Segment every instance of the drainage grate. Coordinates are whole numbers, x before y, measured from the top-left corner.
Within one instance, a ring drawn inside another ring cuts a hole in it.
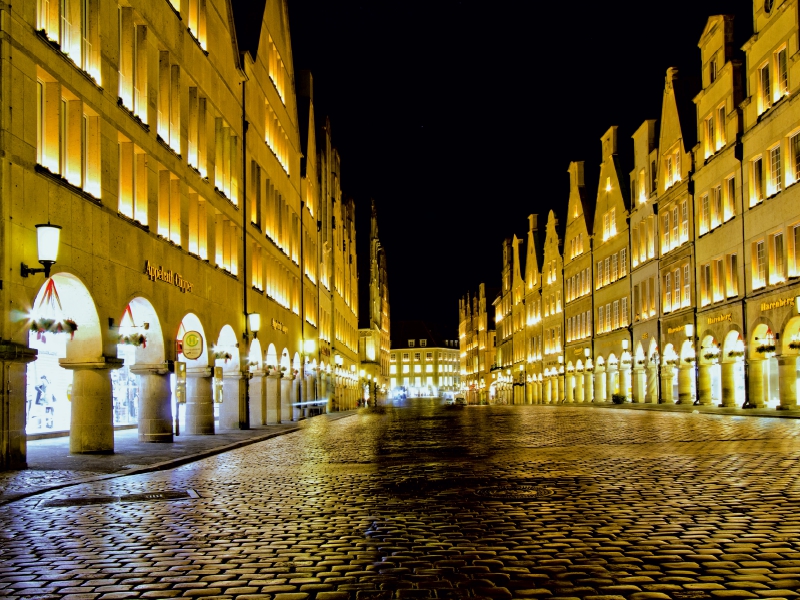
[[[70,497],[64,498],[56,498],[42,502],[39,506],[46,507],[77,507],[102,504],[144,502],[176,500],[191,498],[195,499],[200,497],[195,491],[190,489],[186,491],[165,491],[117,496],[113,495],[103,496]]]
[[[475,490],[475,495],[484,498],[496,500],[519,501],[531,500],[553,496],[556,490],[543,486],[521,485],[514,485],[512,486],[506,486],[486,487]]]

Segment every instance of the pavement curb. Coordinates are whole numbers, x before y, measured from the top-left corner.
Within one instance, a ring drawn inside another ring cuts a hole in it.
[[[167,470],[243,447],[302,430],[299,426],[284,430],[242,440],[172,459],[124,471],[76,479],[31,490],[12,494],[6,494],[4,498],[0,498],[0,506],[2,506],[37,495],[73,486],[159,471]],[[333,421],[352,416],[357,413],[353,413],[329,419]]]

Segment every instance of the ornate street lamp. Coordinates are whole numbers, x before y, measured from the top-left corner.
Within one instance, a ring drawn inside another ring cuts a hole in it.
[[[254,339],[256,339],[261,326],[261,317],[260,313],[248,313],[248,319],[249,327],[253,334]]]
[[[35,225],[37,232],[37,239],[38,261],[45,267],[40,269],[35,269],[28,267],[25,263],[21,263],[21,277],[27,277],[32,274],[44,273],[46,278],[50,278],[50,270],[57,260],[59,245],[61,226],[48,224],[39,224]]]

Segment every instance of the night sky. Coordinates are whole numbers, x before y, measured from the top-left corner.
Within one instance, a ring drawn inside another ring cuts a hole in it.
[[[645,118],[659,118],[666,68],[676,65],[684,75],[700,76],[700,56],[697,44],[709,14],[736,14],[736,49],[753,34],[751,0],[594,3],[556,2],[499,3],[440,0],[412,3],[373,1],[288,0],[295,70],[312,70],[317,117],[330,116],[334,143],[342,157],[342,190],[357,201],[358,254],[368,252],[370,198],[376,201],[381,242],[386,247],[392,320],[424,319],[439,324],[448,335],[457,333],[458,299],[481,283],[499,287],[504,237],[527,235],[527,214],[540,213],[542,228],[548,211],[564,212],[568,197],[568,162],[586,160],[586,185],[592,197],[596,192],[600,158],[600,137],[611,125],[619,125],[620,154],[626,176],[632,167],[632,134]]]

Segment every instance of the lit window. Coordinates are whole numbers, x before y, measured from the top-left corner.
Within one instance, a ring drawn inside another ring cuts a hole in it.
[[[176,64],[171,64],[169,51],[159,51],[158,108],[157,132],[162,141],[166,144],[177,154],[181,154],[181,141],[180,137],[181,125],[181,109],[180,66]]]
[[[769,150],[769,170],[768,193],[768,197],[779,193],[782,189],[782,177],[781,154],[781,148],[779,144]]]
[[[789,171],[789,176],[791,177],[792,183],[796,182],[800,180],[800,133],[797,133],[790,138],[789,143],[790,160]]]
[[[705,157],[708,158],[716,152],[717,145],[716,144],[716,128],[714,115],[713,114],[705,120]]]
[[[625,277],[627,274],[627,248],[621,249],[619,254],[620,258],[619,259],[620,263],[619,268],[619,273],[620,277]]]
[[[415,362],[419,362],[421,358],[421,353],[417,352],[415,352],[414,355],[414,360]]]
[[[420,347],[424,347],[423,348],[427,346],[427,340],[425,339],[420,339]],[[430,356],[430,353],[428,353],[428,356]]]
[[[144,123],[148,123],[147,110],[147,76],[148,72],[147,57],[147,25],[135,24],[133,9],[128,7],[119,7],[120,62],[119,69],[119,97],[123,105],[140,118]]]
[[[737,254],[731,254],[727,256],[726,265],[726,277],[727,297],[733,297],[737,296],[739,292],[738,279]]]
[[[709,231],[711,227],[710,216],[710,207],[709,196],[706,192],[701,198],[700,205],[700,233],[703,234]]]
[[[667,313],[672,310],[672,304],[671,281],[672,277],[671,273],[666,273],[664,277],[664,295],[663,312]]]
[[[771,248],[772,252],[771,263],[770,284],[776,284],[784,282],[786,278],[784,248],[783,233],[778,233],[772,236],[772,241]]]
[[[681,243],[687,242],[689,238],[689,213],[688,200],[683,200],[680,205],[681,211],[681,226],[680,239]]]
[[[101,84],[100,71],[100,59],[99,10],[88,0],[38,0],[38,28],[44,31],[49,39],[59,44],[60,49],[73,63],[92,77],[99,86]]]
[[[769,64],[764,64],[758,71],[758,113],[761,114],[771,107],[772,102],[771,95]]]
[[[188,29],[193,36],[204,50],[206,49],[206,0],[189,0],[189,8]]]
[[[688,263],[683,266],[683,297],[682,306],[686,307],[691,305],[691,285],[690,268]]]
[[[785,45],[775,54],[776,85],[775,90],[775,102],[783,96],[788,94],[789,90],[787,56],[787,50]]]
[[[726,107],[725,104],[719,106],[717,110],[717,124],[716,149],[718,150],[725,146],[727,138],[726,129]]]
[[[753,289],[757,289],[766,286],[767,262],[766,252],[764,242],[763,240],[753,243],[753,257],[754,259],[752,264],[753,274]]]
[[[409,367],[409,365],[405,364],[403,365],[402,366],[402,372],[403,374],[407,374],[410,372]]]
[[[735,216],[735,177],[731,176],[730,178],[726,179],[724,188],[725,192],[723,198],[724,205],[723,212],[724,210],[723,220],[726,222]]]
[[[751,161],[751,196],[750,205],[751,207],[763,201],[764,199],[764,188],[763,161],[761,155]]]

